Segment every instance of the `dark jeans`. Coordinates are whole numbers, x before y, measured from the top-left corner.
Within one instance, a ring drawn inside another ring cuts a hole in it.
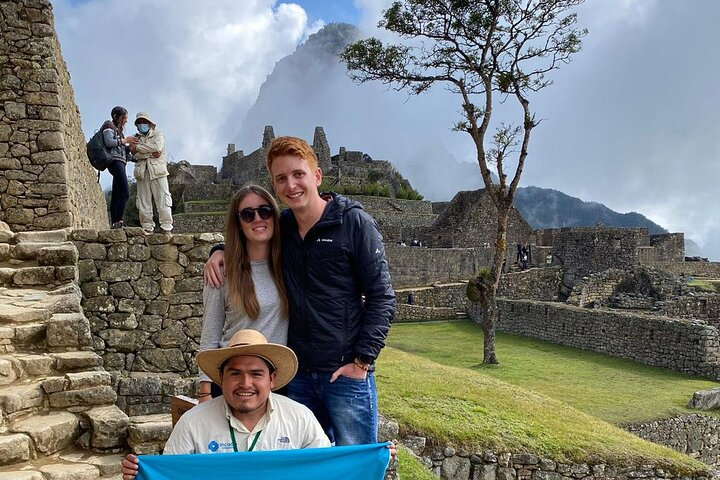
[[[328,383],[332,372],[298,372],[289,385],[288,396],[309,408],[315,415],[331,441],[338,446],[376,443],[378,426],[376,385],[373,371],[369,373],[366,379],[358,380],[342,376],[338,377],[334,383]]]
[[[123,218],[127,202],[129,198],[129,188],[126,173],[126,164],[118,159],[110,163],[107,170],[113,177],[110,207],[110,211],[111,223],[120,222]]]

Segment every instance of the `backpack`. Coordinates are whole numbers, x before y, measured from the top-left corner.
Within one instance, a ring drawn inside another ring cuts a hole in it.
[[[106,170],[106,169],[113,159],[107,147],[105,146],[103,138],[103,130],[101,129],[95,133],[87,143],[87,155],[90,162],[93,167],[98,170],[98,179],[100,175],[100,172]]]

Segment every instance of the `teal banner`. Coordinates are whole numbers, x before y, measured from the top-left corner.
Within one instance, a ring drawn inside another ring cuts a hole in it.
[[[216,480],[256,479],[261,480],[328,480],[332,479],[353,480],[382,480],[389,461],[389,450],[386,443],[378,444],[307,449],[209,454],[177,455],[151,455],[139,456],[139,473],[136,480],[197,480],[205,478]]]

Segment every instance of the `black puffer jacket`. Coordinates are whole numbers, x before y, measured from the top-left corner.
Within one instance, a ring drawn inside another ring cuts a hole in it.
[[[283,273],[289,302],[290,322],[287,345],[297,353],[301,370],[333,371],[344,364],[351,363],[358,354],[369,359],[376,359],[384,345],[396,307],[395,295],[392,289],[381,236],[374,219],[363,210],[360,204],[338,194],[331,193],[333,200],[329,201],[321,218],[307,233],[304,239],[300,238],[295,217],[290,210],[283,211],[280,221]]]

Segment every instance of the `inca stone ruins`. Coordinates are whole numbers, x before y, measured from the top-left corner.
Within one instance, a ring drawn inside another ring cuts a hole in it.
[[[85,142],[70,80],[54,30],[52,7],[47,0],[15,0],[0,2],[0,479],[119,478],[119,461],[124,452],[158,453],[170,432],[169,401],[176,394],[194,396],[197,371],[195,360],[202,324],[202,269],[210,248],[222,239],[224,217],[231,192],[247,181],[268,185],[264,154],[275,133],[269,126],[262,133],[262,147],[246,155],[230,144],[220,169],[181,162],[170,166],[177,233],[145,235],[139,227],[109,230],[103,194],[85,154]],[[687,277],[720,279],[720,263],[684,261],[683,234],[649,235],[647,229],[595,227],[534,231],[515,209],[509,223],[507,270],[500,285],[497,329],[720,380],[720,296],[687,286]],[[366,153],[341,148],[333,155],[323,128],[316,127],[312,136],[327,188],[343,192],[360,201],[381,226],[399,306],[396,322],[479,316],[465,296],[465,282],[490,262],[495,231],[493,206],[483,191],[460,192],[446,204],[423,201],[390,162],[376,160]],[[443,478],[481,479],[514,478],[529,468],[545,474],[536,478],[628,478],[628,472],[611,467],[564,466],[521,452],[471,453],[431,449],[414,436],[413,451]],[[665,444],[717,466],[720,460],[716,418],[697,415],[626,428],[649,440]],[[531,245],[530,269],[518,271],[515,244]],[[397,436],[397,423],[384,423],[387,438]],[[401,241],[420,240],[422,247],[399,246]],[[660,476],[653,466],[645,466],[644,476]],[[710,397],[698,400],[698,407],[718,401]]]

